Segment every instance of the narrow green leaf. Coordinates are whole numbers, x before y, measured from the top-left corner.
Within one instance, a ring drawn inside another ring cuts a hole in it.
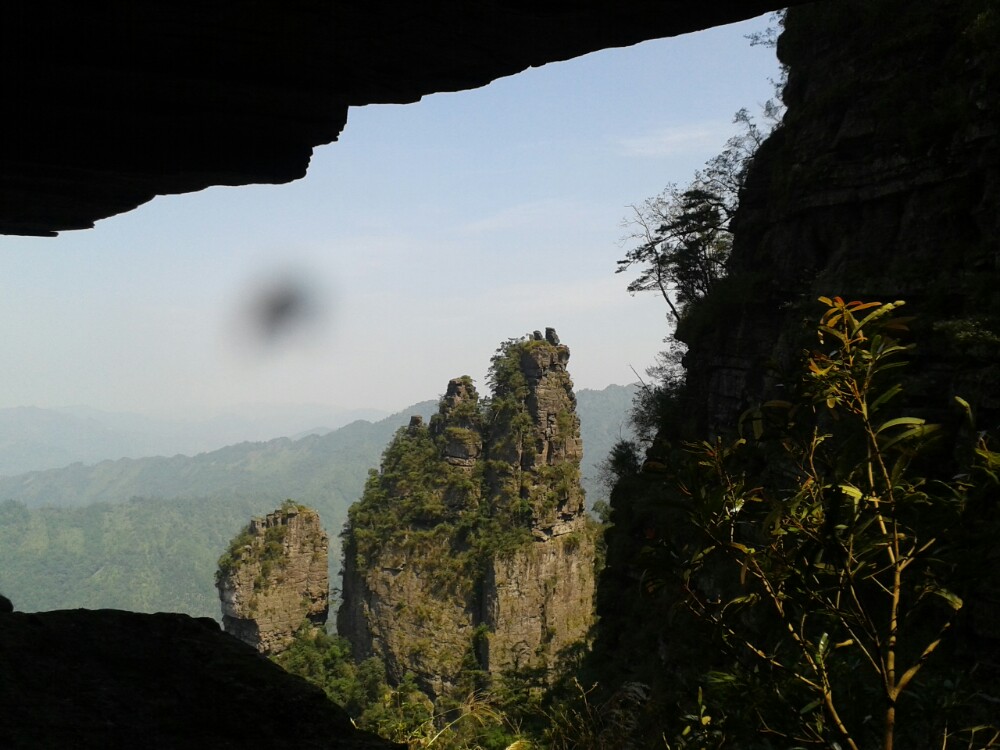
[[[882,305],[873,311],[860,322],[859,327],[863,327],[869,323],[891,312],[901,306],[905,304],[905,302],[901,300],[894,302]],[[869,307],[872,304],[879,304],[877,303],[869,303]]]
[[[964,603],[960,597],[952,592],[940,586],[936,586],[930,589],[930,593],[937,595],[943,599],[956,611],[961,609]]]
[[[971,409],[971,405],[964,399],[957,395],[952,397],[955,403],[961,407],[967,415],[971,417],[972,412]]]
[[[893,362],[885,362],[881,363],[874,369],[874,373],[880,373],[886,370],[894,369],[904,367],[907,365],[907,361],[895,361]]]
[[[880,407],[899,394],[902,390],[902,385],[897,383],[891,387],[872,402],[869,408],[869,412],[873,413]]]
[[[811,702],[805,706],[799,711],[800,715],[804,715],[813,711],[821,705],[822,701],[818,699]]]
[[[844,483],[837,485],[842,492],[856,501],[860,500],[863,494],[861,490],[853,485]]]
[[[894,437],[884,444],[880,445],[880,449],[885,451],[899,443],[917,437],[923,437],[940,429],[940,425],[934,424],[925,424],[916,426]]]
[[[880,434],[884,431],[893,427],[901,425],[913,426],[925,424],[926,420],[915,417],[899,417],[897,418],[891,419],[884,423],[876,429],[876,434]]]

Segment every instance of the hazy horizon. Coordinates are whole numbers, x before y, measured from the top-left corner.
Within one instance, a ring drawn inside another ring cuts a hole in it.
[[[743,106],[753,111],[772,93],[768,78],[778,76],[773,50],[751,46],[744,36],[768,26],[764,18],[543,66],[471,91],[429,96],[417,104],[353,108],[339,142],[316,150],[307,177],[289,185],[222,188],[156,199],[136,210],[54,239],[0,237],[0,271],[8,284],[0,302],[3,380],[0,407],[64,408],[70,405],[188,420],[231,411],[242,403],[268,407],[301,403],[393,412],[442,393],[449,379],[468,373],[484,392],[487,362],[501,341],[552,325],[572,351],[570,370],[578,389],[634,382],[653,361],[668,330],[662,302],[653,295],[628,296],[628,274],[614,275],[627,207],[657,194],[670,182],[683,183],[736,132],[731,116]]]

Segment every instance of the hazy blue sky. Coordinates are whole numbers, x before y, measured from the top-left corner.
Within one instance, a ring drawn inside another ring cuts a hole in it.
[[[739,107],[755,108],[771,94],[768,79],[778,73],[772,49],[750,47],[744,36],[767,25],[765,19],[593,55],[524,72],[475,91],[430,96],[415,105],[354,108],[339,141],[316,151],[306,179],[287,185],[212,189],[190,195],[163,197],[87,231],[46,239],[0,237],[0,372],[0,407],[86,405],[103,409],[197,416],[242,403],[319,403],[393,410],[442,393],[449,377],[470,373],[480,385],[490,356],[500,340],[552,325],[572,350],[571,372],[578,388],[630,382],[650,364],[667,330],[663,307],[652,295],[628,296],[626,275],[614,275],[627,207],[661,191],[668,182],[685,182],[735,131],[730,118]],[[266,343],[247,324],[251,298],[284,277],[309,290],[313,313],[297,329]]]

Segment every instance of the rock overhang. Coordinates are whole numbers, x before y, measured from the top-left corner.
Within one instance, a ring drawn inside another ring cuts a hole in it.
[[[5,114],[0,141],[0,233],[51,236],[63,230],[90,228],[95,221],[130,210],[160,195],[197,191],[210,186],[289,182],[304,176],[314,147],[335,141],[346,123],[349,107],[378,103],[410,103],[430,93],[474,88],[533,67],[610,47],[619,47],[746,19],[795,2],[768,0],[711,0],[698,4],[669,0],[637,0],[437,2],[294,0],[271,2],[173,0],[155,3],[110,2],[86,4],[62,0],[16,0],[0,8],[0,88]]]

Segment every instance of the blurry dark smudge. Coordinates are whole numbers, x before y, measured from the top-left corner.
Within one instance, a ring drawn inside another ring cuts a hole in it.
[[[271,342],[280,337],[296,326],[304,318],[309,317],[311,305],[306,287],[287,281],[277,286],[265,290],[255,304],[254,314],[261,338]]]
[[[294,274],[285,273],[271,275],[259,281],[244,303],[243,326],[250,339],[258,345],[269,348],[284,344],[292,340],[307,341],[318,335],[324,309],[328,307],[327,301],[305,274]]]

